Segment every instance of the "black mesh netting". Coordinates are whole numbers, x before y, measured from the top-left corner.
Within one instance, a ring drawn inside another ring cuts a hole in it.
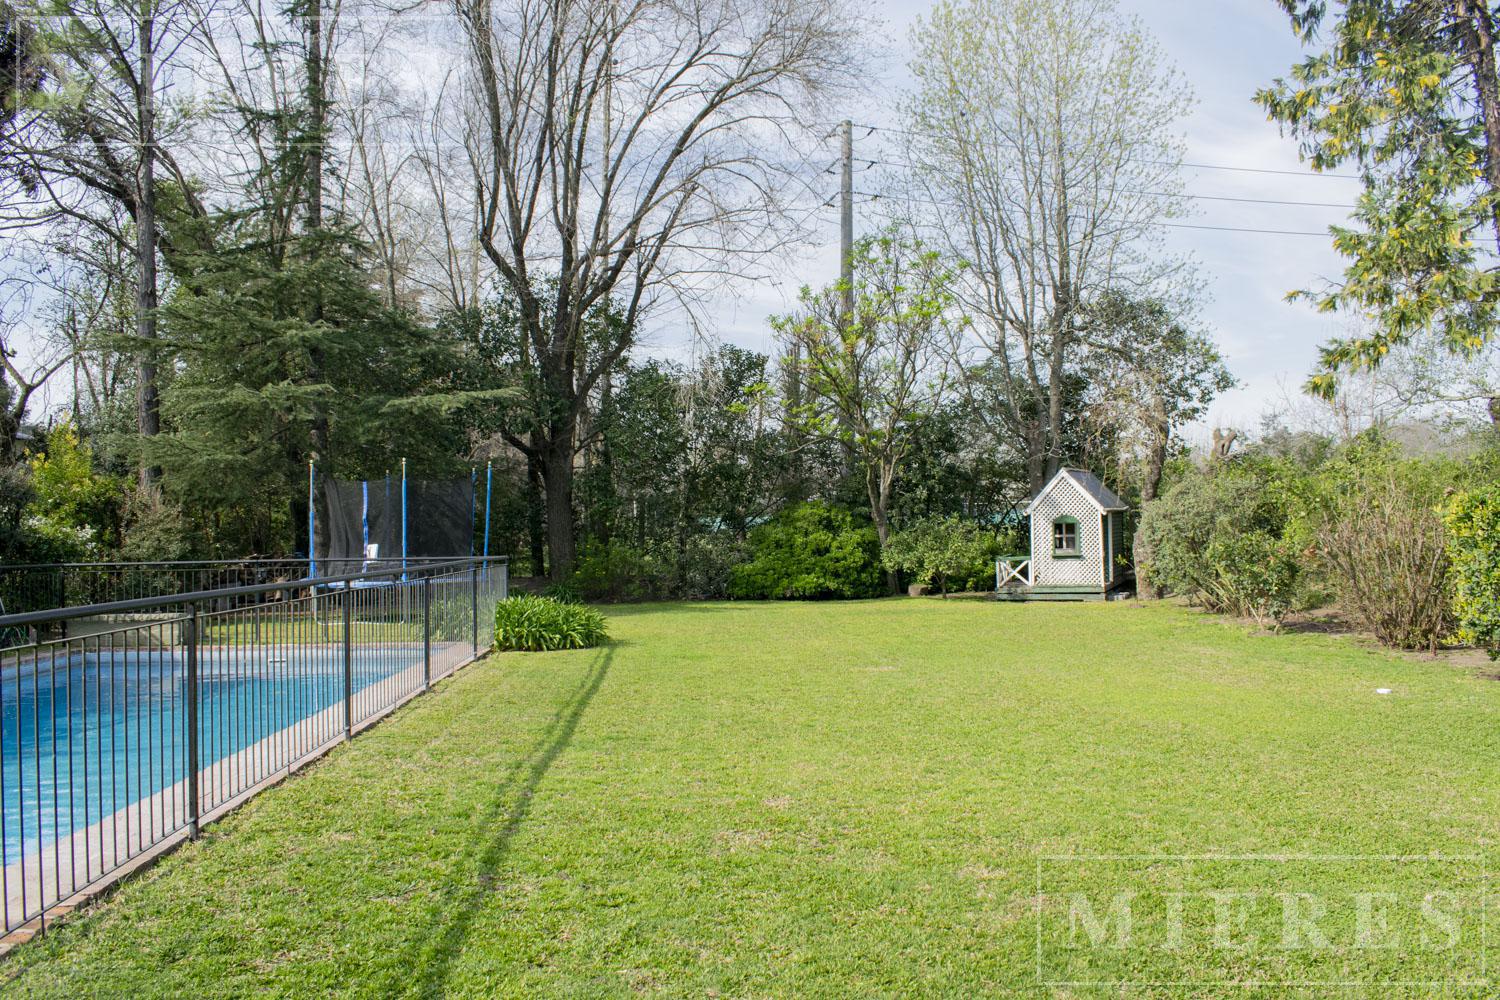
[[[327,571],[335,573],[356,570],[362,566],[388,565],[403,558],[401,482],[387,479],[355,482],[324,478],[323,491],[326,513],[319,527]],[[406,482],[406,558],[471,556],[474,533],[473,487],[469,480]]]

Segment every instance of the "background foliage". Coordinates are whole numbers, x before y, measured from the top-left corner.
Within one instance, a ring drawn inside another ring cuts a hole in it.
[[[817,502],[811,502],[790,509],[750,533],[750,561],[733,568],[729,588],[731,596],[740,598],[807,599],[878,597],[884,590],[880,567],[880,545],[873,525],[844,509]]]

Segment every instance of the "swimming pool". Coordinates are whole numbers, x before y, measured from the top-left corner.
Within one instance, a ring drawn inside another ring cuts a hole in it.
[[[83,652],[8,667],[0,680],[0,857],[7,866],[107,819],[133,809],[133,820],[151,842],[187,822],[188,719],[187,666],[184,650],[178,647]],[[201,647],[197,698],[200,773],[214,768],[215,781],[201,792],[204,812],[343,734],[344,652],[342,644],[268,646]],[[356,724],[420,688],[424,649],[420,641],[355,645],[350,649],[351,709]],[[453,649],[434,648],[434,659],[456,663]]]

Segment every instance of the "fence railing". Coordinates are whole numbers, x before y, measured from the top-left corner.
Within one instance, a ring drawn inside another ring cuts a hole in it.
[[[307,591],[312,575],[325,578],[400,568],[406,574],[423,566],[464,557],[453,556],[444,558],[414,557],[404,560],[320,559],[314,564],[303,558],[130,562],[91,562],[0,565],[0,616],[170,596],[208,591],[221,591],[231,596],[214,598],[216,609],[287,599]],[[26,637],[0,629],[0,647],[13,645]],[[67,620],[58,620],[50,626],[61,636],[68,632]],[[503,560],[486,558],[481,561],[487,566]]]
[[[0,617],[0,627],[36,637],[60,619],[74,623],[63,638],[40,639],[0,652],[0,893],[4,899],[2,930],[44,926],[49,909],[93,892],[180,840],[197,836],[200,826],[318,756],[486,650],[493,644],[493,604],[508,593],[505,560],[464,559],[306,580],[293,592],[278,582],[201,591]]]
[[[84,562],[41,564],[0,565],[0,606],[7,615],[86,605],[281,582],[291,583],[308,579],[310,566],[307,559],[278,559],[210,560],[135,562]],[[366,567],[354,564],[320,567],[320,575],[336,575],[363,571]]]
[[[996,560],[996,592],[1009,588],[1022,587],[1030,588],[1033,584],[1031,560],[1029,556],[1004,556]]]

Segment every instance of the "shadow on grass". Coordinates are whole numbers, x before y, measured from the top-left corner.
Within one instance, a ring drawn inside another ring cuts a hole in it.
[[[551,766],[570,742],[586,709],[600,688],[615,654],[608,646],[590,663],[588,672],[558,710],[531,748],[513,764],[494,790],[492,801],[477,825],[484,839],[477,845],[476,872],[472,881],[449,892],[436,923],[421,936],[428,943],[400,984],[388,983],[382,994],[402,993],[425,996],[443,996],[455,961],[461,953],[475,921],[493,893],[495,881],[515,836],[529,815],[534,794]]]

